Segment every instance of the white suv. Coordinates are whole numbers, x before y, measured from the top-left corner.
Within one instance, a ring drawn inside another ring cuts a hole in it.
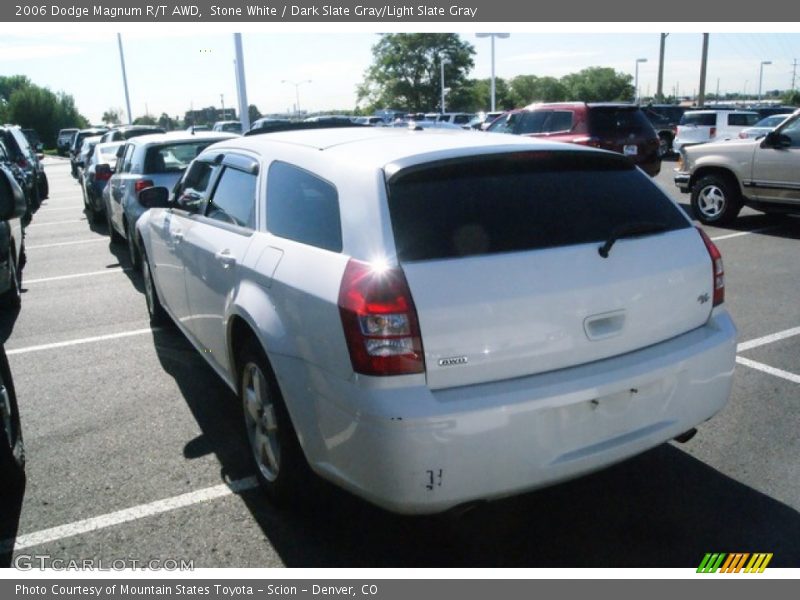
[[[600,469],[691,431],[726,405],[735,363],[735,328],[723,304],[724,276],[719,252],[666,195],[622,155],[570,145],[492,134],[376,128],[337,128],[253,135],[212,145],[193,162],[170,198],[165,187],[141,191],[139,200],[152,208],[138,221],[147,304],[154,323],[167,313],[227,384],[239,394],[257,473],[268,494],[280,502],[307,491],[302,482],[308,469],[384,508],[405,513],[432,513],[469,502],[512,495]]]
[[[695,110],[685,112],[681,117],[672,146],[675,152],[680,152],[682,147],[706,142],[736,139],[741,131],[754,125],[760,118],[757,112],[725,109],[715,109],[713,110]]]

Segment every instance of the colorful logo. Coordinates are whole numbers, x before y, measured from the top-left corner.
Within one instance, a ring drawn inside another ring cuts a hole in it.
[[[738,573],[743,571],[745,573],[763,573],[773,556],[773,553],[706,553],[696,572],[699,573]]]

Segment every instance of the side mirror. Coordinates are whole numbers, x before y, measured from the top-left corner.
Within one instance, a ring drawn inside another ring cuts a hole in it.
[[[169,190],[165,187],[151,187],[145,189],[138,193],[138,201],[144,208],[166,208],[170,207],[169,196]]]
[[[0,220],[6,220],[23,217],[27,212],[28,208],[24,192],[17,182],[13,175],[4,168],[0,168]]]
[[[790,137],[775,131],[774,131],[767,134],[764,139],[761,146],[776,148],[786,148],[791,147],[792,142]]]

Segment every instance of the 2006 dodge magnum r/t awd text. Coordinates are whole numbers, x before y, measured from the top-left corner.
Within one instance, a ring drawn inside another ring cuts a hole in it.
[[[474,501],[505,497],[597,470],[690,432],[726,405],[733,379],[736,329],[724,305],[724,272],[718,249],[649,178],[622,155],[599,150],[486,133],[344,127],[249,135],[213,144],[194,160],[175,189],[153,188],[140,192],[139,201],[150,208],[137,224],[148,308],[154,323],[169,316],[240,399],[257,475],[271,498],[280,502],[308,492],[303,480],[313,472],[384,508],[402,513],[432,513]]]

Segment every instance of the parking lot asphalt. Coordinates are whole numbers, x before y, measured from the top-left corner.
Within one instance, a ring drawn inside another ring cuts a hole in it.
[[[731,402],[687,444],[670,443],[596,474],[536,492],[483,505],[465,514],[430,517],[397,517],[323,484],[308,492],[315,498],[306,506],[281,511],[273,509],[252,481],[236,398],[175,328],[150,329],[139,274],[131,269],[124,246],[111,247],[105,227],[90,224],[84,216],[80,190],[64,160],[50,158],[45,165],[52,191],[25,234],[28,262],[24,272],[22,310],[4,317],[0,326],[15,380],[27,450],[27,488],[0,516],[0,561],[10,565],[21,556],[48,556],[64,560],[183,560],[207,567],[696,567],[706,552],[774,552],[771,566],[800,567],[800,306],[799,218],[771,218],[746,208],[732,228],[706,228],[725,259],[727,304],[739,329],[740,348]],[[672,162],[666,161],[657,180],[685,209],[688,199],[671,184]]]

